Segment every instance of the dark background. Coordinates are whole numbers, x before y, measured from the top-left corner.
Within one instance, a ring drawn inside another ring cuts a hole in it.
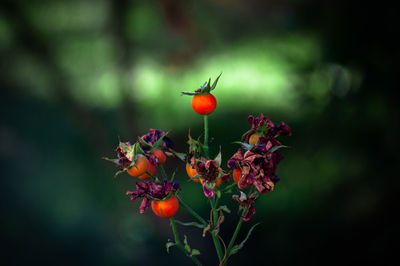
[[[180,91],[197,89],[207,80],[223,72],[215,93],[219,105],[210,118],[210,135],[214,137],[214,155],[222,145],[224,164],[237,148],[233,143],[248,129],[247,116],[262,113],[276,122],[285,121],[291,126],[294,136],[280,138],[283,143],[292,147],[283,151],[285,158],[277,170],[281,180],[274,191],[258,199],[255,218],[244,225],[238,239],[242,240],[252,224],[261,222],[243,249],[229,261],[234,265],[313,265],[378,263],[385,264],[395,258],[394,242],[398,239],[397,196],[399,182],[397,161],[399,123],[398,100],[398,43],[393,40],[398,33],[396,9],[382,2],[373,3],[349,1],[255,1],[222,0],[194,1],[99,1],[2,1],[0,5],[0,100],[1,224],[2,260],[10,264],[167,265],[192,263],[174,247],[169,255],[163,246],[172,235],[168,221],[157,217],[149,209],[143,216],[138,213],[138,203],[131,203],[124,192],[133,188],[135,179],[125,174],[113,181],[114,166],[101,160],[102,156],[113,157],[118,140],[134,140],[152,128],[169,131],[178,151],[185,151],[188,128],[194,137],[201,134],[202,118],[191,110],[189,97],[180,95]],[[166,166],[169,173],[175,170],[183,188],[182,196],[206,218],[208,205],[199,185],[187,181],[184,165],[170,158]],[[210,237],[202,238],[200,229],[180,228],[181,236],[187,233],[191,246],[203,253],[199,258],[205,265],[216,265],[216,257]],[[221,236],[228,242],[237,220],[235,203],[227,196],[225,200],[234,213],[227,215],[221,229]],[[192,219],[182,208],[176,219],[187,221]]]

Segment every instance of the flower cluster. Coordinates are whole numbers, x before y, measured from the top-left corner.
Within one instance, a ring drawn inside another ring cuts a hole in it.
[[[163,200],[167,199],[174,193],[180,189],[179,183],[175,181],[174,182],[170,182],[164,179],[162,184],[157,184],[153,181],[141,182],[136,182],[136,186],[137,190],[135,191],[127,191],[126,194],[131,196],[131,201],[134,202],[138,198],[143,198],[142,202],[140,206],[140,213],[144,213],[145,210],[150,206],[151,200]]]
[[[254,185],[260,193],[267,193],[272,190],[279,179],[275,174],[278,163],[284,158],[278,150],[278,149],[284,146],[275,138],[281,135],[291,136],[291,129],[284,123],[277,125],[271,122],[271,120],[261,114],[259,117],[249,116],[248,121],[252,124],[252,128],[245,136],[247,143],[252,135],[258,133],[264,134],[258,138],[258,142],[248,150],[239,149],[228,161],[228,167],[231,169],[236,169],[242,171],[238,180],[238,187],[241,189]]]

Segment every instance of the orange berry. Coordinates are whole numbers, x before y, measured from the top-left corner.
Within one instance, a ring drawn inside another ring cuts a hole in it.
[[[152,209],[155,214],[163,218],[169,218],[175,215],[178,210],[179,206],[179,203],[175,195],[172,195],[169,199],[161,201],[152,201],[151,204]]]
[[[260,135],[256,134],[252,134],[249,139],[249,143],[250,145],[255,146],[257,143],[260,137]]]
[[[148,167],[147,171],[148,171],[153,175],[155,175],[156,169],[155,165],[152,163],[150,161]],[[146,173],[147,172],[144,173],[141,175],[137,177],[141,179],[143,180],[152,178],[151,177],[151,176]]]
[[[192,168],[190,164],[186,164],[186,170],[188,175],[193,181],[198,182],[199,182],[199,179],[197,178],[192,178],[198,174],[199,173],[195,170],[197,169]]]
[[[153,154],[158,160],[158,164],[164,164],[166,161],[166,157],[165,153],[161,150],[157,149],[152,152],[152,156]]]
[[[235,169],[233,172],[233,178],[236,184],[238,184],[239,179],[241,175],[241,170],[239,169]]]
[[[193,96],[191,104],[194,111],[200,114],[205,115],[212,113],[216,107],[217,103],[216,98],[211,94],[201,94]]]
[[[139,176],[143,174],[148,168],[149,162],[147,158],[143,155],[140,154],[136,155],[136,162],[134,166],[130,167],[127,171],[130,175],[135,176]]]

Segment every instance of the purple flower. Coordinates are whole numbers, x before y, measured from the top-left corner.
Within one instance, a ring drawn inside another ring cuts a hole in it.
[[[146,152],[147,152],[151,149],[149,146],[152,146],[161,138],[163,137],[162,144],[162,148],[165,149],[172,148],[173,146],[173,141],[166,136],[165,137],[165,132],[161,130],[155,129],[150,129],[149,132],[141,137],[142,140],[149,145],[143,145],[143,143],[139,142],[142,149]]]
[[[220,179],[226,183],[230,179],[230,175],[222,169],[219,165],[217,161],[213,160],[199,160],[192,156],[191,163],[192,168],[196,169],[197,173],[201,175],[200,179],[203,186],[203,190],[206,197],[214,197],[214,192],[212,188],[215,186],[217,180]]]
[[[118,162],[122,170],[123,169],[129,168],[134,160],[133,154],[132,153],[133,149],[133,145],[128,141],[129,142],[120,142],[118,146],[115,150],[117,152],[118,156]]]
[[[248,197],[245,193],[241,192],[241,195],[233,195],[232,198],[236,200],[242,208],[247,208],[247,210],[244,217],[243,215],[242,217],[243,221],[249,221],[255,213],[255,210],[254,205],[258,196],[257,193],[253,193],[249,196]]]
[[[276,154],[269,152],[264,153],[263,151],[259,152],[251,150],[245,152],[244,154],[242,150],[240,150],[234,154],[228,162],[228,167],[232,169],[241,169],[241,175],[238,181],[238,185],[239,189],[243,189],[248,187],[254,185],[260,193],[267,193],[272,190],[273,190],[276,183],[279,179],[275,176],[276,166],[280,159],[280,158],[276,150]]]
[[[140,213],[144,213],[144,212],[150,205],[150,199],[162,200],[169,196],[176,191],[180,190],[179,183],[175,181],[174,182],[170,182],[164,179],[162,184],[157,184],[153,181],[141,182],[136,182],[136,186],[137,190],[135,191],[127,191],[126,194],[131,196],[132,203],[138,198],[143,198],[142,202],[140,206]]]
[[[266,118],[263,114],[259,114],[261,115],[257,117],[253,117],[251,114],[248,118],[248,122],[251,123],[252,127],[243,137],[247,143],[248,141],[249,143],[249,139],[252,134],[257,132],[267,137],[274,138],[278,137],[280,135],[287,136],[291,136],[291,130],[289,126],[285,123],[275,124],[267,117]]]
[[[284,123],[276,125],[270,121],[270,119],[262,115],[258,117],[249,116],[248,120],[252,125],[252,129],[245,134],[247,143],[252,134],[256,132],[261,135],[259,138],[257,143],[249,150],[244,151],[240,149],[232,156],[228,162],[228,168],[235,170],[239,169],[241,174],[238,180],[238,186],[240,190],[248,187],[254,185],[260,193],[267,193],[274,189],[275,184],[280,180],[276,175],[277,165],[283,158],[282,154],[277,150],[283,145],[275,138],[281,135],[291,135],[291,129]]]

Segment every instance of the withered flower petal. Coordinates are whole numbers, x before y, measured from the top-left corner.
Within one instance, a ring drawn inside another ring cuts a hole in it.
[[[202,185],[203,186],[203,190],[206,197],[214,197],[215,194],[213,190],[207,187],[208,181],[204,181]]]
[[[142,136],[141,139],[149,145],[152,146],[161,138],[164,136],[162,143],[162,148],[165,149],[171,148],[173,147],[173,143],[171,139],[166,136],[164,131],[156,129],[150,129],[148,133]],[[139,142],[139,144],[143,151],[145,151],[147,153],[151,148]]]
[[[162,184],[157,184],[153,181],[141,182],[136,182],[136,186],[137,190],[135,191],[127,191],[126,195],[130,195],[133,202],[138,198],[144,198],[140,206],[140,213],[143,213],[150,205],[150,201],[148,197],[161,200],[165,198],[170,195],[171,191],[175,192],[180,189],[178,181],[171,182],[164,180]]]
[[[210,183],[210,186],[216,182],[220,177],[223,182],[228,182],[230,178],[230,174],[223,170],[219,165],[217,161],[213,160],[200,160],[192,157],[190,161],[192,168],[196,169],[197,173],[201,176],[200,178],[203,184],[203,190],[206,197],[214,197],[214,191],[210,188],[205,185]]]
[[[238,180],[238,185],[239,189],[243,189],[252,185],[254,185],[260,193],[267,193],[272,190],[279,179],[276,175],[277,165],[284,158],[278,149],[283,145],[275,138],[281,135],[291,136],[291,129],[285,123],[275,124],[268,118],[262,114],[257,117],[249,116],[248,120],[252,125],[252,129],[245,134],[247,143],[253,133],[263,134],[263,136],[259,137],[257,144],[249,150],[244,151],[240,149],[228,160],[228,168],[235,170],[240,168],[241,174]]]
[[[249,221],[255,213],[255,210],[254,205],[258,196],[257,193],[253,193],[249,196],[248,196],[244,193],[241,190],[241,195],[233,195],[232,198],[236,200],[242,208],[247,208],[247,210],[244,216],[242,216],[243,221]]]
[[[150,204],[150,200],[146,197],[144,197],[140,206],[139,211],[141,214],[145,212],[144,211],[148,208],[149,208]]]

